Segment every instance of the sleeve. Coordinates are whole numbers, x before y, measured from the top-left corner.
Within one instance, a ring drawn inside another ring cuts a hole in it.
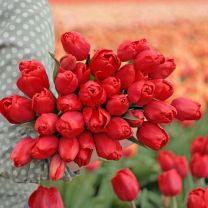
[[[18,75],[18,64],[21,59],[30,59],[35,58],[43,63],[49,76],[52,77],[52,69],[53,62],[50,57],[48,52],[54,52],[54,35],[53,26],[50,9],[47,0],[0,0],[0,77],[0,94],[1,98],[16,93],[20,94],[16,86],[16,82]],[[10,158],[10,154],[13,148],[22,137],[26,136],[27,132],[19,126],[10,124],[0,115],[0,176],[14,181],[20,183],[36,183],[42,180],[48,179],[48,161],[33,161],[28,165],[21,168],[15,168]]]

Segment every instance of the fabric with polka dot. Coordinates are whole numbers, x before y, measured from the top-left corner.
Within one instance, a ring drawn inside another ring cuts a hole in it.
[[[19,75],[18,64],[21,59],[29,60],[30,59],[35,58],[41,61],[44,65],[49,76],[52,77],[52,67],[53,63],[48,53],[54,51],[54,37],[53,26],[50,9],[47,0],[0,0],[0,99],[15,93],[21,94],[16,87],[16,80]],[[15,168],[10,158],[10,154],[14,146],[23,137],[28,133],[21,127],[9,124],[1,115],[0,117],[0,208],[22,208],[28,197],[37,185],[32,183],[37,183],[41,180],[48,179],[48,161],[34,161],[22,168]]]

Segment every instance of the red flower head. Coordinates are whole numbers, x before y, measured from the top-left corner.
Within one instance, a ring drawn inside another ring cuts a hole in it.
[[[86,170],[90,172],[95,171],[100,168],[101,164],[102,164],[101,161],[98,160],[98,161],[93,162],[86,166]]]
[[[96,149],[98,156],[108,160],[119,160],[122,156],[122,148],[119,142],[120,141],[114,140],[112,139],[105,134],[103,133],[99,133],[101,134],[95,134],[94,136],[94,140]]]
[[[118,58],[116,54],[114,54],[112,50],[105,49],[101,49],[97,51],[92,58],[90,64],[90,68],[92,72],[98,80],[103,80],[108,77],[114,74],[119,68],[121,63],[119,58]]]
[[[32,109],[32,104],[30,100],[24,97],[17,95],[14,95],[7,97],[0,100],[0,111],[1,113],[10,123],[15,124],[19,124],[31,121],[35,119],[35,114]]]
[[[126,119],[128,123],[129,123],[131,127],[141,127],[144,121],[144,115],[142,111],[135,109],[131,110],[129,110],[128,113],[130,116],[131,118],[132,116],[132,120],[130,119]]]
[[[106,93],[102,86],[96,82],[92,81],[89,81],[87,82],[81,86],[79,93],[79,97],[81,101],[84,105],[93,107],[94,106],[98,106],[102,104],[106,101]]]
[[[175,156],[173,152],[165,150],[161,151],[160,151],[158,155],[158,159],[160,166],[163,171],[166,171],[174,168],[175,162]]]
[[[88,55],[90,50],[90,45],[86,39],[77,32],[66,32],[61,36],[61,40],[63,47],[66,52],[75,56],[78,61],[81,61],[87,58]]]
[[[140,191],[139,185],[137,179],[130,169],[126,168],[118,171],[117,171],[116,175],[111,180],[114,191],[119,199],[122,201],[132,201],[136,199]]]
[[[72,137],[77,136],[82,133],[82,132],[84,129],[84,121],[82,113],[81,113],[77,111],[70,111],[65,113],[64,113],[57,122],[56,124],[56,128],[59,132],[60,133],[65,137]]]
[[[20,62],[19,66],[20,72],[21,70],[21,75],[17,81],[17,87],[26,95],[31,98],[37,93],[38,93],[44,88],[50,89],[49,88],[49,82],[44,66],[38,61],[34,59],[30,61],[25,61],[25,60]]]
[[[177,156],[175,159],[175,166],[174,166],[176,170],[181,177],[181,178],[185,178],[188,174],[188,162],[185,156]]]
[[[76,63],[76,59],[73,55],[69,54],[61,58],[60,63],[61,68],[65,69],[63,70],[68,70],[73,71],[75,69]]]
[[[205,140],[203,137],[199,136],[195,138],[191,144],[191,154],[194,155],[196,153],[203,154],[204,150],[204,146]]]
[[[91,69],[87,68],[86,64],[82,63],[77,63],[75,68],[74,71],[73,71],[76,76],[78,80],[79,85],[83,84],[90,80],[90,70]]]
[[[161,128],[156,124],[148,123],[150,122],[145,122],[142,126],[141,128],[138,128],[137,135],[138,140],[144,144],[145,145],[154,150],[158,150],[160,149],[168,143],[169,139],[169,137],[167,133]]]

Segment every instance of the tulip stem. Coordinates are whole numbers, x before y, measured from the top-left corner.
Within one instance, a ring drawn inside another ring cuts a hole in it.
[[[174,208],[178,208],[177,200],[176,197],[172,197],[173,207]]]
[[[136,208],[135,202],[133,201],[131,201],[131,208]]]

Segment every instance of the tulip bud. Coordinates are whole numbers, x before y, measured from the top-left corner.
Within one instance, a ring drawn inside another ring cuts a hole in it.
[[[102,85],[106,93],[107,99],[108,99],[112,96],[119,93],[121,86],[121,84],[120,80],[115,77],[111,77],[113,76],[109,77],[108,77],[102,81]]]
[[[167,171],[173,169],[175,164],[175,156],[173,152],[165,150],[161,151],[160,151],[158,155],[158,159],[160,166],[163,171]]]
[[[76,76],[78,80],[79,85],[82,84],[83,84],[90,80],[90,70],[91,69],[87,68],[86,64],[82,63],[77,63],[75,69],[74,68],[74,73]]]
[[[54,134],[56,131],[56,123],[58,119],[58,116],[56,114],[50,113],[46,113],[48,114],[43,114],[39,117],[38,118],[35,123],[35,129],[40,135],[44,135],[48,136]]]
[[[161,123],[166,124],[171,123],[174,118],[176,117],[177,113],[176,109],[173,106],[169,105],[162,101],[155,101],[147,104],[144,108],[144,114],[145,116],[148,120],[149,121],[153,123]]]
[[[110,115],[106,110],[100,107],[97,108],[87,107],[85,109],[84,107],[83,114],[84,120],[88,128],[89,129],[94,133],[104,132],[106,131],[106,127],[110,121],[111,116]]]
[[[140,106],[145,105],[151,101],[153,99],[154,95],[155,85],[150,81],[141,80],[141,81],[134,82],[128,89],[128,95],[129,101],[136,104]]]
[[[159,65],[163,63],[164,63],[165,59],[163,55],[153,50],[145,50],[143,51],[137,55],[134,61],[134,66],[136,71],[140,71],[144,73],[150,73],[156,70],[158,66]]]
[[[121,63],[119,58],[118,58],[116,54],[114,54],[112,50],[105,49],[101,49],[97,51],[92,58],[90,64],[90,68],[92,72],[98,80],[103,80],[108,77],[114,74],[119,68]]]
[[[76,137],[72,137],[68,138],[62,137],[59,142],[59,149],[58,149],[60,157],[66,162],[70,162],[74,160],[76,157],[79,151],[79,143],[77,138]]]
[[[94,140],[96,149],[98,156],[108,160],[119,160],[122,156],[122,148],[119,142],[120,141],[114,140],[112,139],[105,134],[103,133],[99,133],[101,134],[95,134],[94,136]]]
[[[154,71],[149,74],[150,78],[155,79],[164,79],[168,77],[174,70],[176,67],[176,66],[175,62],[173,58],[166,58],[164,63],[161,64],[156,67]]]
[[[39,114],[48,113],[53,113],[55,109],[55,99],[53,95],[48,89],[44,88],[41,92],[34,95],[32,99],[32,107],[35,112]]]
[[[123,94],[119,94],[121,95],[116,95],[112,96],[108,102],[107,103],[106,108],[111,115],[116,116],[120,116],[124,114],[128,111],[129,106],[129,102],[127,96]]]
[[[187,208],[206,208],[206,206],[208,203],[208,189],[206,188],[207,189],[202,188],[199,188],[195,189],[189,192],[187,203]]]
[[[182,156],[177,156],[175,159],[175,164],[174,166],[176,170],[181,177],[181,178],[185,178],[188,174],[188,163],[186,157]]]
[[[142,40],[133,41],[127,40],[120,44],[117,50],[118,57],[119,57],[122,62],[128,61],[134,59],[135,59],[136,55],[144,50],[149,49],[148,43],[146,39],[140,39]]]
[[[66,167],[66,163],[62,160],[58,154],[57,154],[53,156],[50,162],[50,173],[49,171],[50,179],[53,181],[58,180],[62,178],[64,174]]]
[[[192,158],[190,166],[193,177],[194,176],[198,178],[204,178],[208,177],[208,155],[201,155],[196,153],[196,154],[193,155]]]
[[[35,119],[35,114],[32,109],[32,102],[28,99],[24,97],[17,95],[11,95],[13,96],[6,97],[1,100],[0,101],[0,112],[10,123],[15,124],[19,124],[31,121]]]
[[[35,139],[35,144],[32,149],[31,154],[34,159],[41,160],[46,159],[52,156],[57,152],[59,141],[57,137],[55,136],[43,136]]]
[[[65,113],[63,112],[72,111],[80,111],[82,109],[82,105],[80,100],[79,97],[74,94],[71,94],[63,96],[59,95],[57,101],[57,109],[62,112]]]
[[[93,162],[86,166],[86,170],[90,172],[95,171],[100,168],[101,164],[102,164],[101,161],[98,160],[98,161]]]
[[[86,166],[90,161],[91,157],[94,147],[94,143],[92,134],[88,131],[86,131],[84,132],[78,136],[78,138],[80,149],[74,161],[80,166],[78,167]]]
[[[172,83],[166,80],[161,79],[157,79],[155,80],[151,80],[154,84],[155,85],[154,98],[158,99],[159,100],[165,100],[172,96],[174,92],[174,89]]]
[[[138,148],[138,145],[137,144],[133,144],[129,146],[128,146],[123,149],[123,155],[125,158],[129,158],[133,157],[136,153]]]
[[[75,56],[78,61],[81,61],[87,58],[88,55],[90,50],[90,45],[86,39],[77,32],[66,32],[61,36],[61,40],[63,47],[65,51],[66,52]]]
[[[127,139],[131,137],[132,135],[132,130],[130,126],[127,121],[119,117],[116,117],[112,118],[106,128],[107,128],[107,132],[108,136],[112,138],[112,139],[119,140]]]
[[[30,61],[24,61],[20,62],[19,67],[21,72],[21,76],[19,78],[16,83],[18,88],[26,95],[31,98],[37,93],[38,93],[45,88],[49,89],[49,82],[44,66],[38,61],[34,59]]]
[[[191,154],[194,155],[196,153],[203,154],[204,148],[204,138],[200,136],[199,136],[195,138],[191,144]]]
[[[34,145],[34,141],[33,139],[29,137],[24,137],[26,138],[21,139],[14,148],[11,154],[11,160],[13,160],[15,167],[20,167],[25,165],[31,162],[32,159],[31,155],[31,151]]]
[[[60,67],[64,69],[65,70],[67,70],[74,71],[76,64],[76,59],[73,55],[69,54],[61,58],[60,63]]]
[[[171,104],[172,105],[176,108],[177,112],[178,112],[176,118],[181,121],[186,120],[199,120],[201,117],[201,112],[200,110],[201,106],[200,104],[196,102],[186,98],[181,97],[173,100]]]
[[[154,150],[158,150],[160,149],[168,143],[169,139],[169,137],[167,133],[161,128],[156,124],[148,123],[150,122],[145,122],[142,126],[141,128],[138,128],[137,135],[138,140],[144,144],[145,145]]]
[[[137,179],[130,169],[126,168],[116,172],[116,174],[112,179],[111,181],[114,191],[119,199],[122,201],[132,201],[136,199],[140,191],[139,185]]]
[[[71,71],[67,71],[63,70],[60,68],[58,73],[56,77],[55,83],[55,87],[57,92],[62,95],[67,95],[74,92],[77,89],[78,85],[78,80],[75,74]]]
[[[64,208],[64,205],[60,194],[57,188],[51,187],[53,188],[48,188],[41,186],[39,186],[37,190],[33,192],[29,198],[28,203],[30,208],[48,208],[46,207],[55,208]]]
[[[134,65],[132,64],[127,64],[125,65],[119,69],[119,71],[115,74],[117,75],[115,75],[117,79],[120,79],[121,84],[121,88],[123,89],[127,89],[135,80],[135,72]]]
[[[128,113],[131,118],[132,116],[132,120],[130,119],[126,119],[126,120],[130,125],[132,127],[141,127],[144,121],[144,115],[142,111],[133,109],[134,110],[129,110]]]
[[[87,82],[81,86],[79,93],[79,97],[81,101],[84,105],[92,107],[95,106],[99,106],[105,102],[106,100],[106,93],[102,86],[99,84],[93,81],[89,81]]]
[[[167,171],[160,174],[158,178],[159,188],[163,195],[168,196],[174,196],[178,195],[181,191],[182,187],[182,181],[180,176],[175,169],[174,169]]]
[[[56,128],[63,136],[68,138],[76,136],[80,134],[81,134],[84,129],[84,121],[82,113],[75,111],[71,111],[64,113],[57,122],[56,124]]]

